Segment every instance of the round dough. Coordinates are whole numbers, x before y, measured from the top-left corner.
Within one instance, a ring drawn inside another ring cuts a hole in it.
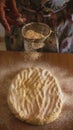
[[[21,73],[18,73],[11,83],[9,90],[8,97],[7,99],[9,107],[11,110],[13,114],[15,114],[16,117],[23,121],[25,121],[32,124],[37,124],[37,125],[50,123],[51,122],[55,120],[59,115],[61,111],[62,107],[62,93],[59,85],[56,79],[48,70],[41,68],[26,68],[23,70],[19,72]]]

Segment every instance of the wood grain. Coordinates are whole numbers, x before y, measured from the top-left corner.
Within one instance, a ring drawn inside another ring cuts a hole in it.
[[[17,73],[22,69],[28,66],[28,67],[32,66],[36,66],[48,68],[48,70],[54,72],[54,73],[58,79],[59,81],[60,79],[60,85],[62,90],[64,94],[64,99],[65,95],[71,98],[73,98],[73,85],[72,81],[73,77],[73,54],[67,54],[49,53],[36,53],[35,55],[35,52],[31,53],[17,52],[5,52],[1,51],[0,54],[0,130],[66,130],[73,130],[73,103],[63,104],[62,112],[58,120],[57,120],[50,124],[43,126],[36,126],[30,125],[20,121],[21,120],[16,119],[13,114],[12,115],[8,107],[7,100],[7,95],[9,86],[13,78],[16,74]],[[69,99],[70,103],[72,100]],[[65,82],[64,80],[65,78]],[[68,82],[69,80],[69,84]],[[68,118],[67,116],[68,114]]]

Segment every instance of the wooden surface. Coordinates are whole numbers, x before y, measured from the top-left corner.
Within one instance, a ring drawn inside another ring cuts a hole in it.
[[[73,54],[61,54],[41,53],[32,53],[28,54],[23,52],[0,52],[0,130],[66,130],[73,130],[73,99],[72,101],[73,97]],[[49,125],[40,126],[36,126],[30,125],[26,123],[22,122],[14,117],[14,116],[10,111],[7,104],[7,95],[9,86],[11,82],[11,81],[16,74],[17,73],[22,69],[30,66],[42,67],[46,68],[54,74],[57,78],[61,87],[63,94],[63,106],[62,111],[58,119],[52,123],[48,124]]]

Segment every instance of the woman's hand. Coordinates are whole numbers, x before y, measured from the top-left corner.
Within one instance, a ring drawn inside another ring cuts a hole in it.
[[[11,26],[11,25],[15,25],[19,26],[20,25],[26,21],[26,18],[23,18],[21,14],[19,12],[17,8],[15,0],[0,0],[0,20],[2,24],[8,32],[9,30],[10,32]]]

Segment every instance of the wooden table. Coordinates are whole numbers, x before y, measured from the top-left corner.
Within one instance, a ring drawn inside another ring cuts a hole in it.
[[[66,54],[42,53],[32,53],[16,52],[0,52],[0,130],[66,130],[73,130],[73,54]],[[24,68],[29,66],[42,67],[46,68],[54,74],[58,80],[62,90],[63,94],[63,106],[62,111],[58,119],[52,123],[48,124],[49,125],[40,126],[36,126],[30,125],[26,123],[22,122],[14,117],[14,116],[10,111],[7,104],[7,95],[9,86],[11,81],[18,71],[19,71]]]

